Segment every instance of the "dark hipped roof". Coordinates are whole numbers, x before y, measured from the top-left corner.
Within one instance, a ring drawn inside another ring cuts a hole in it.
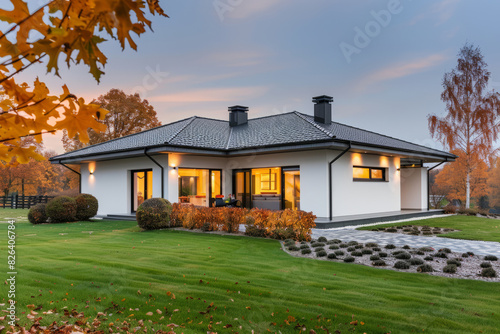
[[[431,155],[446,158],[454,159],[455,155],[376,133],[334,122],[330,124],[316,123],[313,116],[295,112],[291,112],[247,120],[248,124],[230,127],[228,121],[197,117],[193,117],[123,137],[70,152],[51,158],[51,160],[57,160],[85,158],[108,153],[123,152],[134,149],[164,146],[204,149],[212,151],[227,152],[252,148],[286,145],[299,145],[332,141],[347,141],[381,149],[390,149]]]

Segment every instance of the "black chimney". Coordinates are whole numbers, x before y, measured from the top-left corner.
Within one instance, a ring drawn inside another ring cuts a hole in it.
[[[231,127],[240,125],[247,124],[248,120],[248,113],[247,113],[249,109],[248,107],[236,105],[228,108],[229,112],[229,122]]]
[[[315,103],[314,108],[314,121],[319,123],[326,124],[330,124],[332,119],[331,115],[332,109],[331,102],[333,102],[333,97],[325,95],[313,97],[313,102]]]

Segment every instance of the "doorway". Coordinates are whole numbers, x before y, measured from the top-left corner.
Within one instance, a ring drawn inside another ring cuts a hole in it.
[[[241,170],[235,172],[233,181],[235,192],[235,198],[241,202],[242,207],[250,209],[252,207],[251,204],[251,170]]]
[[[152,198],[153,180],[153,174],[152,170],[137,170],[131,172],[132,180],[132,212],[136,212],[139,206],[146,200]]]

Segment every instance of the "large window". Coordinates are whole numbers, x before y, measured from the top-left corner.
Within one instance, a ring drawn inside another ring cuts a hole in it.
[[[179,168],[178,176],[179,180],[179,202],[192,204],[198,206],[212,206],[216,196],[220,196],[222,194],[221,183],[221,170],[196,169]]]
[[[354,166],[353,169],[353,180],[356,181],[387,181],[387,169],[385,168],[371,167],[364,167]]]

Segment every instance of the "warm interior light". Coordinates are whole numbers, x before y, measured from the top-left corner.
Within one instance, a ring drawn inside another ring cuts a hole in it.
[[[95,162],[90,162],[88,165],[88,170],[91,176],[92,175],[93,175],[95,171],[96,167],[95,169],[96,165],[95,167]]]

